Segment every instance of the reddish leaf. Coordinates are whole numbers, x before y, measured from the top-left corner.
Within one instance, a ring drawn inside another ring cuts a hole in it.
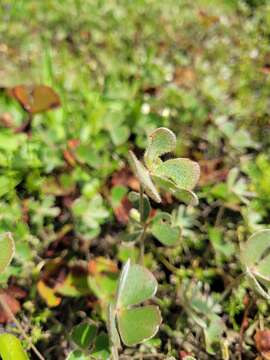
[[[133,190],[138,191],[139,191],[139,182],[128,167],[125,167],[120,170],[114,173],[111,180],[111,186],[115,186],[120,185],[127,186]]]
[[[226,180],[229,170],[223,166],[222,161],[222,159],[218,159],[204,160],[199,161],[201,172],[199,183],[202,186],[210,184],[218,183],[223,181]]]
[[[117,220],[122,224],[127,224],[129,219],[129,213],[132,207],[132,205],[130,201],[129,201],[127,197],[124,197],[121,201],[120,205],[117,207],[113,209],[115,215]]]
[[[270,330],[268,329],[264,330],[257,330],[255,337],[254,337],[257,349],[266,360],[270,360]]]
[[[8,306],[13,314],[15,315],[20,311],[21,307],[20,302],[15,298],[18,297],[18,289],[13,288],[13,290],[12,289],[2,290],[1,289],[0,294],[2,298]],[[11,319],[9,316],[1,306],[0,304],[0,323],[6,323],[10,321]],[[24,295],[21,292],[20,296]],[[12,290],[13,291],[13,295],[12,292]],[[17,295],[16,293],[17,290]]]
[[[31,86],[25,85],[19,85],[14,87],[7,90],[8,94],[16,99],[24,109],[26,111],[31,114],[34,114],[44,112],[60,106],[61,103],[58,94],[51,88],[45,85],[35,85]]]

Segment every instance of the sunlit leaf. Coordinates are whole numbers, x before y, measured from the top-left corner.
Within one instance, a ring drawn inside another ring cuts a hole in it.
[[[118,317],[118,324],[121,338],[125,345],[132,346],[151,338],[156,334],[158,330],[161,323],[161,315],[158,307],[150,305],[146,306],[121,310]]]
[[[49,307],[54,307],[58,306],[61,302],[61,298],[55,295],[55,291],[44,283],[41,279],[37,284],[37,289],[40,295]]]
[[[176,138],[174,133],[170,130],[166,128],[158,128],[149,135],[149,143],[146,150],[144,157],[144,160],[147,167],[152,170],[155,164],[156,164],[159,157],[164,154],[170,152],[174,150],[176,146]]]
[[[2,333],[4,334],[0,334],[0,355],[2,360],[29,360],[29,359],[21,344],[20,340],[13,335],[8,333]]]
[[[117,307],[124,307],[139,304],[144,301],[154,296],[157,290],[158,285],[156,280],[152,273],[149,270],[142,266],[137,264],[133,265],[128,261],[124,267],[120,277],[118,291],[117,303]]]
[[[11,234],[12,233],[5,233],[0,235],[0,273],[4,271],[7,268],[11,261],[14,255],[15,251],[15,246],[13,238]]]
[[[200,174],[200,169],[199,164],[186,158],[178,158],[176,159],[171,159],[164,162],[157,166],[154,172],[154,174],[168,179],[173,181],[176,185],[178,187],[188,190],[192,190],[198,182]]]
[[[143,188],[149,197],[150,197],[155,201],[159,203],[161,200],[160,196],[152,181],[148,171],[143,165],[136,157],[132,151],[129,152],[130,163],[133,170]]]

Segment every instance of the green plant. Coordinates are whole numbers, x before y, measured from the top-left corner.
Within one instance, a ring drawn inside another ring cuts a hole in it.
[[[269,287],[270,285],[270,252],[269,254],[270,246],[270,229],[265,229],[256,232],[243,244],[241,246],[240,253],[240,257],[242,265],[244,269],[244,273],[247,277],[249,281],[250,285],[255,292],[264,298],[269,301],[270,299]]]

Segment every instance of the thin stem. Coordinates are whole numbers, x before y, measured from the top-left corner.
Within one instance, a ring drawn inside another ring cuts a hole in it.
[[[145,244],[146,230],[147,232],[148,223],[143,220],[144,203],[144,199],[143,197],[144,195],[143,188],[144,187],[140,186],[140,193],[139,206],[140,218],[140,222],[143,228],[142,234],[141,235],[139,239],[140,247],[139,263],[142,265],[144,265],[144,260]]]
[[[112,345],[111,348],[112,360],[119,360],[118,349],[117,347]]]
[[[0,304],[4,310],[16,325],[18,329],[22,335],[26,340],[34,352],[40,360],[45,360],[45,359],[40,353],[33,343],[29,336],[28,336],[18,320],[16,318],[12,312],[9,306],[1,294],[0,295]]]

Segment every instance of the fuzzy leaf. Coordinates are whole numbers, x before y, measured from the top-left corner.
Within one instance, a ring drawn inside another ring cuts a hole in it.
[[[146,306],[121,310],[118,315],[118,322],[119,330],[121,338],[125,345],[132,346],[142,342],[151,338],[156,334],[158,330],[162,320],[160,312],[158,307],[152,305]]]
[[[0,273],[4,272],[10,263],[14,255],[15,251],[15,246],[13,238],[11,234],[11,233],[0,234]]]
[[[142,266],[136,264],[132,266],[129,260],[124,267],[120,277],[117,300],[117,308],[120,308],[133,305],[139,304],[148,299],[152,298],[156,294],[158,284],[155,278],[151,272]]]
[[[152,132],[149,136],[149,143],[144,156],[144,160],[147,167],[152,170],[155,164],[156,164],[159,157],[164,154],[170,152],[174,150],[176,146],[176,138],[174,133],[170,130],[166,128],[162,127],[163,128],[159,128]]]
[[[155,186],[152,181],[148,171],[138,159],[132,151],[129,152],[130,163],[133,170],[143,188],[149,197],[150,197],[155,201],[159,203],[161,202],[161,199]]]
[[[200,169],[199,164],[186,158],[178,158],[176,159],[171,159],[166,161],[161,164],[155,169],[154,174],[171,180],[175,183],[177,187],[182,188],[188,190],[192,190],[198,182],[200,174]]]

